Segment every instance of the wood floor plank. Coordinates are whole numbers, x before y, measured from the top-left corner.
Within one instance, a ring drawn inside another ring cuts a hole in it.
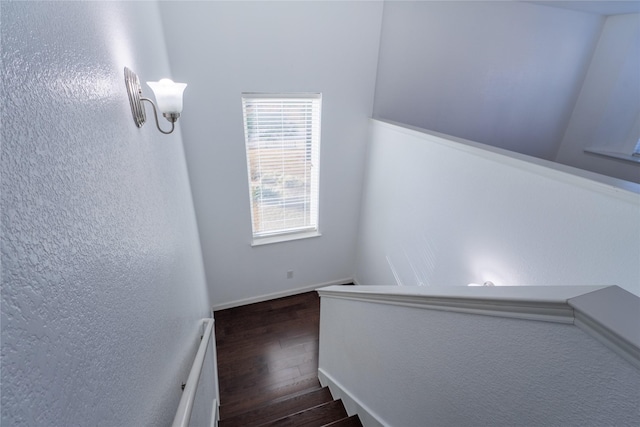
[[[280,358],[268,362],[268,368],[270,371],[274,371],[285,368],[295,366],[303,366],[309,363],[317,362],[317,355],[312,351],[310,352],[299,353],[291,357],[285,358]]]

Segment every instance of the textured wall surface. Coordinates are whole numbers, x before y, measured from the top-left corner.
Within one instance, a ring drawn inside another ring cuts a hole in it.
[[[322,298],[319,366],[363,404],[372,409],[390,426],[636,426],[640,420],[640,371],[590,336],[572,325],[447,312],[328,298]]]
[[[583,172],[593,180],[578,176],[573,168],[504,151],[500,153],[488,151],[493,147],[460,143],[403,127],[372,121],[372,135],[366,185],[364,192],[356,279],[360,285],[462,286],[491,280],[498,285],[616,285],[640,297],[640,271],[636,265],[640,255],[640,185]],[[634,188],[633,192],[602,184],[595,178]]]
[[[123,66],[129,66],[147,81],[170,75],[156,3],[143,2],[1,2],[2,67],[2,229],[2,293],[1,401],[3,426],[123,426],[168,425],[180,399],[180,384],[186,377],[198,344],[200,318],[208,316],[208,298],[180,133],[161,135],[152,123],[139,130],[133,123],[123,78]]]

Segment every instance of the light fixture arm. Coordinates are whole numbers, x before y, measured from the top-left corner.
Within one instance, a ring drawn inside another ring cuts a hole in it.
[[[180,115],[180,114],[176,113],[172,114],[163,114],[164,117],[171,122],[171,129],[168,131],[164,131],[159,125],[158,115],[155,103],[151,100],[147,98],[141,97],[139,101],[146,101],[151,104],[153,108],[156,125],[159,131],[164,134],[170,134],[174,131],[175,123]]]

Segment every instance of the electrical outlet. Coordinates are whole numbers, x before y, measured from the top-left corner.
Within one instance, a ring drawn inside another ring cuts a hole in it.
[[[288,272],[287,270],[287,279],[291,279],[293,278],[293,274],[294,274],[293,270],[289,270]]]

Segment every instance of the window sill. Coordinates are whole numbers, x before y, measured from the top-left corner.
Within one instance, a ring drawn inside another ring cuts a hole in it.
[[[635,163],[640,163],[640,157],[614,151],[604,149],[596,148],[585,148],[584,151],[585,152],[598,155],[627,161]]]
[[[265,245],[284,242],[317,237],[321,236],[321,233],[318,231],[312,231],[310,232],[306,232],[286,234],[257,238],[254,238],[251,244],[252,247]]]

